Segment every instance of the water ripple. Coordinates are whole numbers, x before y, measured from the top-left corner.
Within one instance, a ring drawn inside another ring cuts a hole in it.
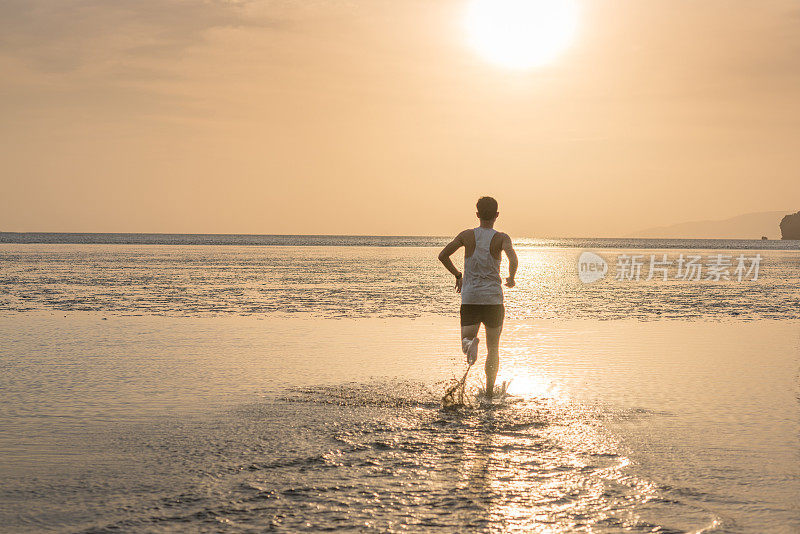
[[[150,514],[87,530],[94,533],[127,530],[171,531],[180,529],[242,531],[264,528],[288,532],[345,529],[372,532],[426,531],[537,532],[698,532],[719,521],[716,516],[680,496],[680,492],[637,475],[620,445],[602,424],[602,409],[538,398],[520,398],[491,409],[442,410],[435,400],[435,387],[409,382],[399,384],[357,383],[294,389],[265,404],[242,409],[258,420],[279,407],[294,416],[293,437],[304,428],[317,436],[323,446],[318,454],[302,454],[297,442],[282,444],[280,458],[264,458],[215,473],[214,482],[196,493],[182,493],[157,501]],[[290,437],[272,425],[278,442]]]
[[[270,314],[279,315],[309,314],[324,317],[416,317],[428,314],[455,315],[459,298],[452,290],[452,281],[436,259],[435,249],[420,247],[287,247],[201,246],[167,247],[152,245],[5,245],[0,248],[0,312],[59,311],[90,311],[121,315],[201,316]],[[610,278],[591,285],[580,284],[576,269],[578,251],[574,248],[521,248],[517,287],[505,294],[508,318],[737,318],[741,319],[800,318],[800,300],[795,289],[800,283],[800,253],[793,250],[760,251],[763,257],[759,280],[742,282],[620,281]],[[610,259],[627,248],[601,252]],[[712,250],[692,250],[706,256]],[[658,252],[636,249],[639,254]],[[669,250],[675,256],[682,251]]]

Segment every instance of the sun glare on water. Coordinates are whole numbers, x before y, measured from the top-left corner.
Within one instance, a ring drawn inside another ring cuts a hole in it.
[[[572,0],[471,0],[466,13],[465,23],[469,41],[479,54],[491,62],[504,67],[516,69],[534,68],[550,63],[560,55],[571,43],[577,30],[578,10],[576,3]]]
[[[557,395],[550,381],[541,375],[537,375],[524,373],[516,373],[510,380],[508,387],[508,393],[515,396],[526,398],[550,398]]]

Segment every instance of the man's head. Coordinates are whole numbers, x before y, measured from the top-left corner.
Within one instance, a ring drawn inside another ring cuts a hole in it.
[[[499,214],[498,211],[498,203],[493,197],[484,196],[479,199],[476,205],[478,218],[482,221],[492,221],[496,219]]]

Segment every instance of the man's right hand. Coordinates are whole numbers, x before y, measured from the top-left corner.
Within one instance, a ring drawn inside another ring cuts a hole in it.
[[[457,293],[461,293],[463,278],[464,277],[457,277],[456,280],[455,284],[455,288]]]

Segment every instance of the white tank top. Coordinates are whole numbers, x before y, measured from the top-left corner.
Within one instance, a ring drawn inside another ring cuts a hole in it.
[[[465,258],[463,278],[461,294],[462,298],[462,304],[487,304],[492,305],[503,304],[502,280],[499,273],[501,260],[493,258],[490,251],[490,246],[493,236],[497,233],[495,229],[478,227],[474,229],[475,241],[475,249],[472,255]]]

